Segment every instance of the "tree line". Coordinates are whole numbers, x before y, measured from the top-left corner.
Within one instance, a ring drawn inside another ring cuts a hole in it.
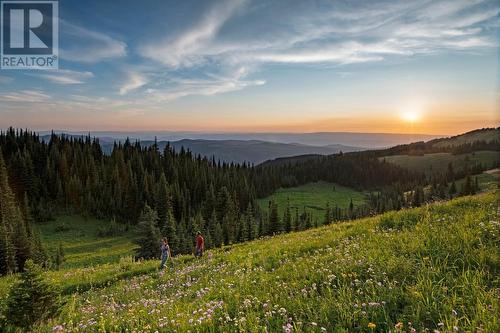
[[[3,240],[1,256],[11,258],[13,250],[18,252],[17,267],[0,271],[3,273],[22,268],[22,264],[30,255],[22,254],[31,246],[30,253],[43,254],[43,249],[33,250],[41,243],[31,227],[32,221],[44,222],[61,213],[73,213],[116,221],[139,229],[152,235],[167,235],[175,253],[188,253],[192,250],[193,235],[198,231],[204,232],[209,247],[235,243],[281,232],[306,229],[320,224],[365,216],[414,204],[421,204],[426,198],[420,196],[420,189],[431,181],[422,173],[412,172],[379,159],[378,153],[366,152],[282,159],[256,166],[220,162],[214,159],[200,156],[183,149],[176,151],[168,145],[160,152],[156,144],[145,148],[138,142],[125,141],[116,143],[111,154],[104,154],[98,140],[87,135],[78,138],[52,134],[48,140],[42,140],[35,132],[11,129],[0,133],[0,145],[3,156],[1,219]],[[270,202],[267,210],[260,210],[255,202],[257,198],[265,197],[281,187],[291,187],[321,180],[336,183],[371,193],[365,205],[344,207],[331,206],[325,209],[325,221],[315,221],[306,211],[292,210],[286,206],[284,216],[278,216],[277,203]],[[436,175],[436,184],[449,184],[459,176],[458,171],[452,174]],[[20,244],[16,239],[24,239],[29,246]],[[27,237],[14,236],[16,232]],[[40,263],[47,259],[39,258]]]

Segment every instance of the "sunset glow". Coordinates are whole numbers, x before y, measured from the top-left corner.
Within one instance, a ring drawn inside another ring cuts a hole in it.
[[[476,128],[500,126],[498,98],[498,43],[496,32],[499,20],[500,7],[494,1],[460,2],[452,7],[440,2],[362,3],[326,3],[322,5],[281,6],[278,1],[260,6],[252,1],[220,1],[210,2],[183,1],[173,10],[168,2],[145,2],[140,5],[141,15],[124,18],[122,14],[138,10],[129,4],[117,12],[112,1],[61,2],[60,49],[59,69],[42,71],[0,70],[0,129],[10,126],[43,130],[58,129],[87,130],[264,131],[312,132],[316,131],[411,132],[434,134],[455,134]]]

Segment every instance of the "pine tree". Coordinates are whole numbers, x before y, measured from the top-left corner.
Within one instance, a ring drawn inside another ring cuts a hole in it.
[[[352,219],[354,218],[354,207],[352,197],[349,204],[349,218]]]
[[[448,193],[451,199],[457,192],[457,189],[455,181],[453,181],[450,186]]]
[[[467,175],[464,183],[462,186],[461,195],[469,195],[474,194],[473,187],[473,186],[470,175]]]
[[[271,201],[269,211],[269,233],[272,234],[276,234],[281,233],[282,229],[280,221],[278,214],[278,208],[277,204],[273,201]]]
[[[147,205],[146,205],[143,210],[140,217],[140,221],[138,225],[138,230],[141,234],[137,243],[140,246],[136,253],[138,258],[150,259],[159,257],[159,246],[161,237],[160,235],[160,231],[157,226],[158,216],[156,212]]]
[[[330,207],[328,203],[327,204],[325,211],[324,223],[322,224],[326,225],[330,224],[332,219]]]
[[[56,269],[60,269],[65,260],[65,255],[62,243],[59,243],[58,247],[57,247],[55,256],[54,261],[55,266],[56,264]]]
[[[8,322],[14,325],[27,330],[33,325],[43,320],[53,317],[59,310],[62,304],[56,290],[43,278],[41,268],[30,260],[28,260],[25,265],[25,269],[21,274],[19,282],[13,285],[6,300],[6,307],[5,314]]]
[[[283,228],[285,232],[289,232],[292,231],[293,228],[292,223],[292,218],[290,210],[290,206],[289,199],[287,199],[287,204],[285,208],[283,219]]]
[[[223,243],[223,231],[221,226],[219,222],[216,222],[214,230],[213,241],[214,239],[214,244],[216,247],[220,247]]]

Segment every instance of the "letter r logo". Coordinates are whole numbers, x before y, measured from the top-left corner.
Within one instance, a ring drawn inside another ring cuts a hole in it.
[[[53,1],[2,1],[2,54],[7,55],[48,55],[53,54],[54,41],[57,22],[56,11],[57,3]]]

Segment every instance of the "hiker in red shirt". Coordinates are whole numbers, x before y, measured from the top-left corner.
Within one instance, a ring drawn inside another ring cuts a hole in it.
[[[196,257],[200,257],[203,255],[204,247],[204,239],[200,231],[197,232],[196,241],[196,246],[195,255]]]

